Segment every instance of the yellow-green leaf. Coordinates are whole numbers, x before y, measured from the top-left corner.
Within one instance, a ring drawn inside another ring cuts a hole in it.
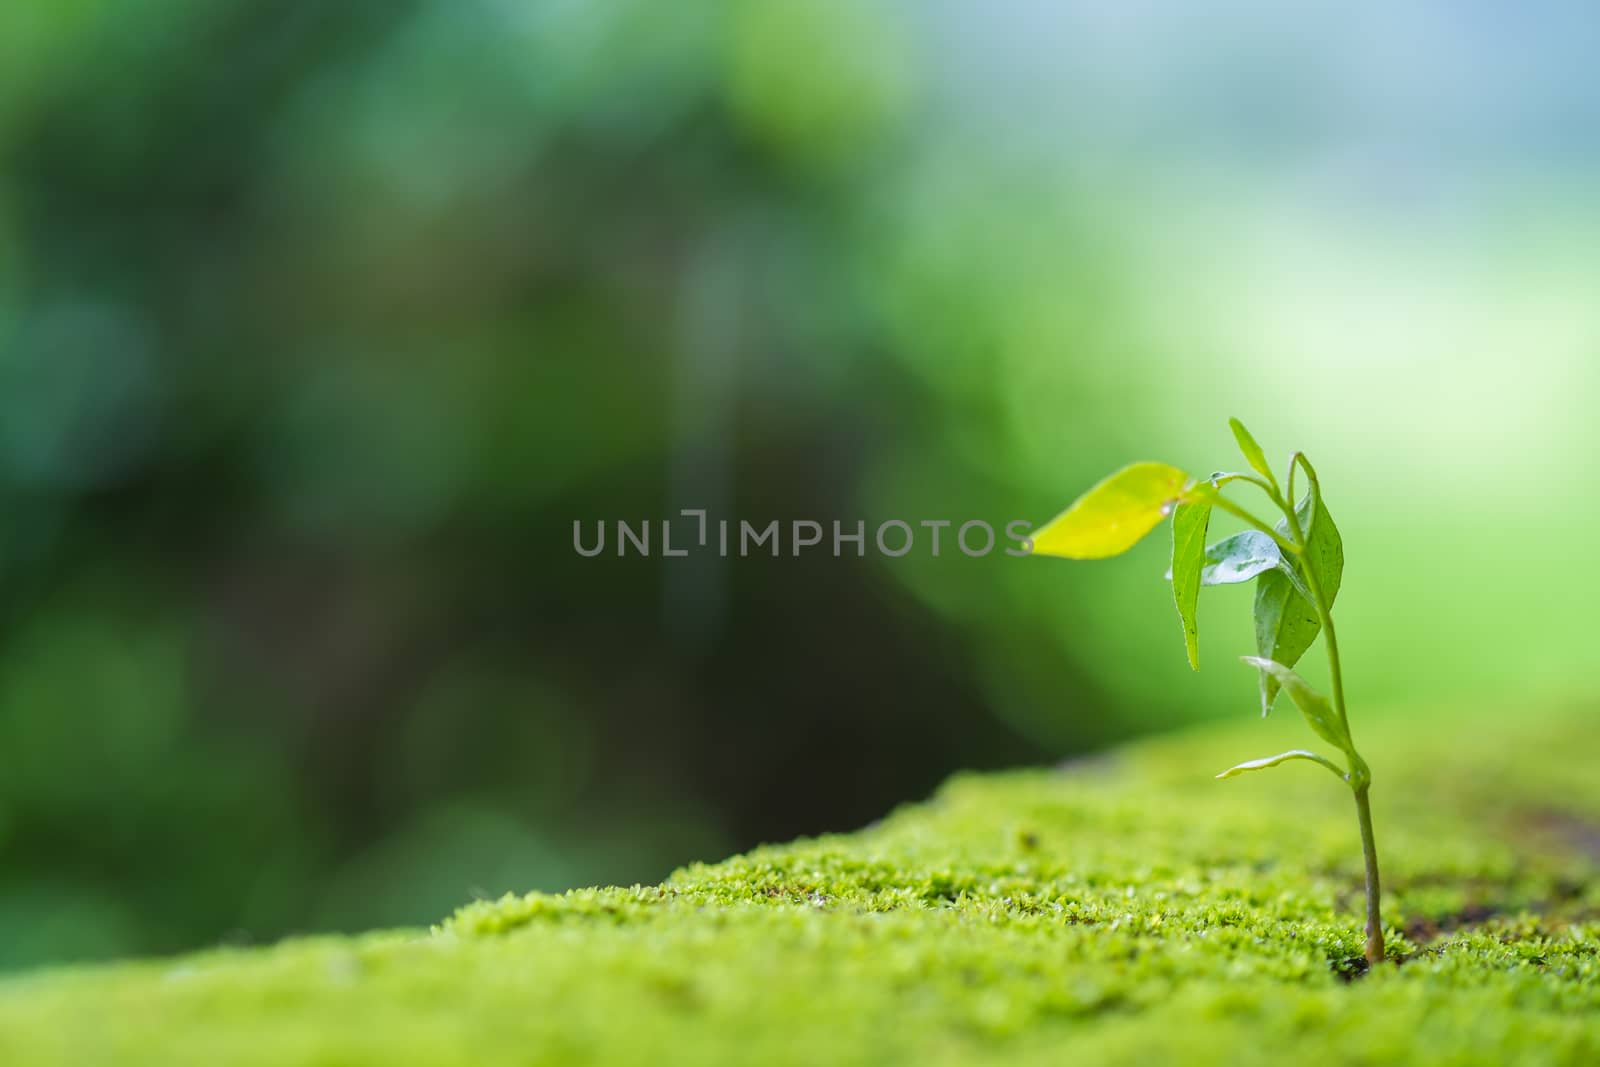
[[[1157,462],[1138,462],[1121,469],[1083,494],[1068,508],[1032,536],[1033,553],[1075,559],[1095,559],[1113,557],[1128,550],[1155,527],[1180,499],[1188,479],[1182,470]]]

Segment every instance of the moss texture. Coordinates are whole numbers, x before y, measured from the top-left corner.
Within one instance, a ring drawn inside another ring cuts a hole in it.
[[[1301,763],[1223,783],[1209,777],[1226,765],[1296,743],[1303,725],[1287,721],[1163,739],[1058,769],[955,778],[934,797],[862,832],[766,848],[722,863],[689,867],[659,886],[587,890],[469,905],[435,929],[295,941],[270,948],[41,973],[0,983],[0,1064],[466,1065],[572,1063],[1194,1063],[1483,1064],[1600,1062],[1600,780],[1593,707],[1576,707],[1514,724],[1440,716],[1361,732],[1372,758],[1391,947],[1403,960],[1360,975],[1360,857],[1350,796],[1324,769]]]

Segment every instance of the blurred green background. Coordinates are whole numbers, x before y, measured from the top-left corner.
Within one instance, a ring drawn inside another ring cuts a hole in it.
[[[1115,465],[1154,457],[1200,472],[1237,465],[1225,418],[1240,415],[1276,457],[1302,447],[1317,461],[1348,547],[1341,626],[1356,716],[1502,703],[1510,720],[1590,687],[1600,316],[1600,85],[1590,72],[1599,29],[1586,3],[1279,6],[1234,1],[1184,14],[1155,3],[448,1],[20,2],[0,6],[0,967],[433,920],[474,895],[644,880],[757,842],[862,825],[958,769],[1057,760],[1148,731],[1253,712],[1247,590],[1211,590],[1202,606],[1202,674],[1189,673],[1163,573],[1164,535],[1111,564],[930,555],[672,560],[576,556],[572,520],[657,519],[697,506],[731,519],[1043,519]]]

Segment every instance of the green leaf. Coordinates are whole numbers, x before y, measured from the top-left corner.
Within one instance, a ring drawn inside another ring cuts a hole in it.
[[[1345,772],[1330,760],[1315,753],[1304,750],[1291,750],[1274,756],[1248,761],[1234,766],[1215,776],[1219,779],[1231,778],[1245,772],[1270,768],[1291,760],[1301,759],[1315,762],[1326,767],[1342,779],[1346,777]]]
[[[1206,564],[1202,572],[1201,583],[1208,586],[1240,584],[1280,565],[1283,559],[1281,549],[1271,537],[1259,531],[1247,530],[1224,539],[1205,549]]]
[[[1254,470],[1268,480],[1275,488],[1277,484],[1270,466],[1261,447],[1238,418],[1229,418],[1229,424],[1243,456]]]
[[[1320,488],[1313,478],[1312,490],[1296,509],[1308,540],[1307,550],[1300,561],[1302,571],[1308,571],[1316,577],[1331,610],[1341,585],[1344,562],[1342,538],[1320,492]]]
[[[1296,663],[1311,645],[1320,629],[1320,619],[1314,607],[1297,592],[1290,578],[1281,571],[1276,569],[1262,573],[1257,584],[1254,606],[1254,618],[1257,650],[1264,657]],[[1278,693],[1279,685],[1270,675],[1262,674],[1260,681],[1260,695],[1262,714],[1268,713]]]
[[[1198,670],[1197,605],[1206,558],[1205,540],[1213,506],[1207,501],[1179,503],[1173,514],[1172,531],[1173,535],[1172,576],[1174,598],[1183,627],[1187,654],[1192,669]]]
[[[1168,515],[1182,495],[1188,480],[1184,472],[1163,463],[1139,462],[1121,469],[1089,490],[1032,536],[1034,554],[1080,559],[1108,558],[1127,551]]]
[[[1258,580],[1254,609],[1257,652],[1261,656],[1292,668],[1314,641],[1322,626],[1316,608],[1295,586],[1309,587],[1307,572],[1314,573],[1330,608],[1340,588],[1343,565],[1342,538],[1322,499],[1315,482],[1295,512],[1308,539],[1307,551],[1296,561],[1284,558],[1275,570],[1263,572]],[[1277,696],[1280,683],[1268,673],[1261,674],[1261,697],[1264,716]],[[1288,523],[1281,520],[1276,526],[1281,535],[1289,536]]]
[[[1241,658],[1243,662],[1255,667],[1265,675],[1269,675],[1288,692],[1314,732],[1324,740],[1347,752],[1353,747],[1352,742],[1328,699],[1316,691],[1295,672],[1282,664],[1264,658],[1247,656]]]

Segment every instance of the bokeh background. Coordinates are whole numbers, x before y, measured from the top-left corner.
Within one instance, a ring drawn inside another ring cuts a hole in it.
[[[1341,633],[1358,716],[1500,703],[1509,722],[1593,683],[1596,398],[1600,398],[1600,22],[1589,3],[1223,4],[629,0],[154,0],[0,4],[0,967],[433,920],[475,895],[660,878],[676,865],[799,834],[858,827],[959,769],[1056,761],[1143,733],[1253,712],[1247,589],[1207,592],[1199,675],[1186,668],[1158,534],[1125,559],[1097,565],[992,557],[578,558],[572,520],[658,519],[695,506],[732,519],[1045,519],[1115,465],[1155,457],[1201,472],[1238,465],[1224,420],[1241,415],[1276,457],[1302,447],[1317,461],[1348,546]]]

